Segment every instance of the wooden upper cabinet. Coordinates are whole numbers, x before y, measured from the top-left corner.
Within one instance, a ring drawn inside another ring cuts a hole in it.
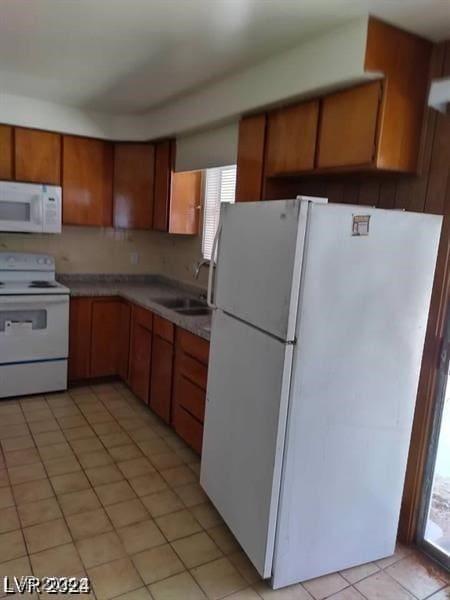
[[[370,165],[376,160],[377,140],[377,128],[380,103],[382,99],[382,82],[376,81],[327,96],[322,101],[321,120],[318,147],[317,168],[326,168],[360,166]]]
[[[202,175],[202,171],[191,171],[187,172],[172,172],[172,178],[169,217],[169,233],[180,234],[197,234],[199,231],[199,222],[201,203]]]
[[[13,131],[12,127],[4,125],[0,125],[0,180],[10,180],[13,176]]]
[[[172,140],[165,140],[155,144],[155,172],[154,195],[153,229],[167,232],[169,227],[169,211],[171,192],[172,174],[174,169],[175,151],[175,142]]]
[[[24,182],[43,183],[56,185],[60,185],[61,181],[61,135],[57,133],[21,128],[15,128],[14,133],[15,180]]]
[[[113,147],[110,142],[74,136],[63,136],[63,223],[71,225],[102,226],[112,226],[112,185]]]
[[[114,223],[115,227],[130,229],[151,229],[153,224],[153,212],[155,152],[153,144],[125,143],[116,143],[114,147],[114,182],[113,186],[114,206]]]
[[[237,163],[236,201],[259,201],[262,197],[262,192],[264,172],[264,157],[266,130],[266,113],[242,118],[239,124]]]
[[[368,28],[365,62],[365,70],[383,74],[383,79],[328,96],[323,100],[317,169],[335,168],[343,169],[360,168],[410,173],[417,171],[421,135],[426,105],[426,99],[432,44],[426,40],[370,17]]]
[[[314,100],[278,109],[270,112],[268,117],[265,162],[265,175],[274,176],[309,171],[314,168],[319,111],[319,100]]]
[[[376,168],[401,172],[417,172],[418,159],[423,122],[427,103],[428,83],[432,49],[431,42],[371,17],[368,26],[365,65],[366,71],[382,72],[385,79],[382,108],[379,117],[379,126],[375,164]]]

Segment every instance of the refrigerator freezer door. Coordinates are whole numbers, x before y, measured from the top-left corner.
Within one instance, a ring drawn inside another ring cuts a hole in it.
[[[294,340],[304,238],[309,204],[307,201],[289,200],[255,203],[240,203],[222,206],[221,221],[222,230],[220,236],[216,279],[215,304],[224,311],[283,340]]]
[[[406,464],[441,224],[439,216],[371,209],[361,206],[328,205],[312,207],[310,214],[294,362],[274,561],[273,586],[277,588],[382,558],[394,551]]]
[[[212,332],[200,482],[204,489],[262,577],[271,576],[277,510],[292,356],[292,347],[217,310],[214,314]]]

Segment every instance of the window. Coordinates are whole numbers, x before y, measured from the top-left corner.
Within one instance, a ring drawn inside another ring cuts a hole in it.
[[[220,206],[222,202],[229,202],[234,203],[235,199],[236,175],[236,165],[209,169],[206,170],[204,197],[203,224],[202,254],[205,259],[210,260],[211,258],[213,241],[218,227],[220,212]]]

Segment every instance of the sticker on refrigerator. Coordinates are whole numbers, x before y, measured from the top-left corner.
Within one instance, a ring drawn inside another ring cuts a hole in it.
[[[369,227],[370,215],[353,215],[352,226],[352,236],[365,236],[369,235]]]

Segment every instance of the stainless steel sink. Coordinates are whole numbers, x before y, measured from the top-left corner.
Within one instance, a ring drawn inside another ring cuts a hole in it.
[[[194,298],[184,297],[180,297],[176,298],[167,298],[157,299],[154,301],[167,308],[170,308],[178,312],[181,310],[204,309],[208,310],[207,304],[200,300]]]
[[[195,316],[208,315],[212,312],[211,311],[207,306],[203,307],[178,309],[175,309],[176,312],[180,314]]]

